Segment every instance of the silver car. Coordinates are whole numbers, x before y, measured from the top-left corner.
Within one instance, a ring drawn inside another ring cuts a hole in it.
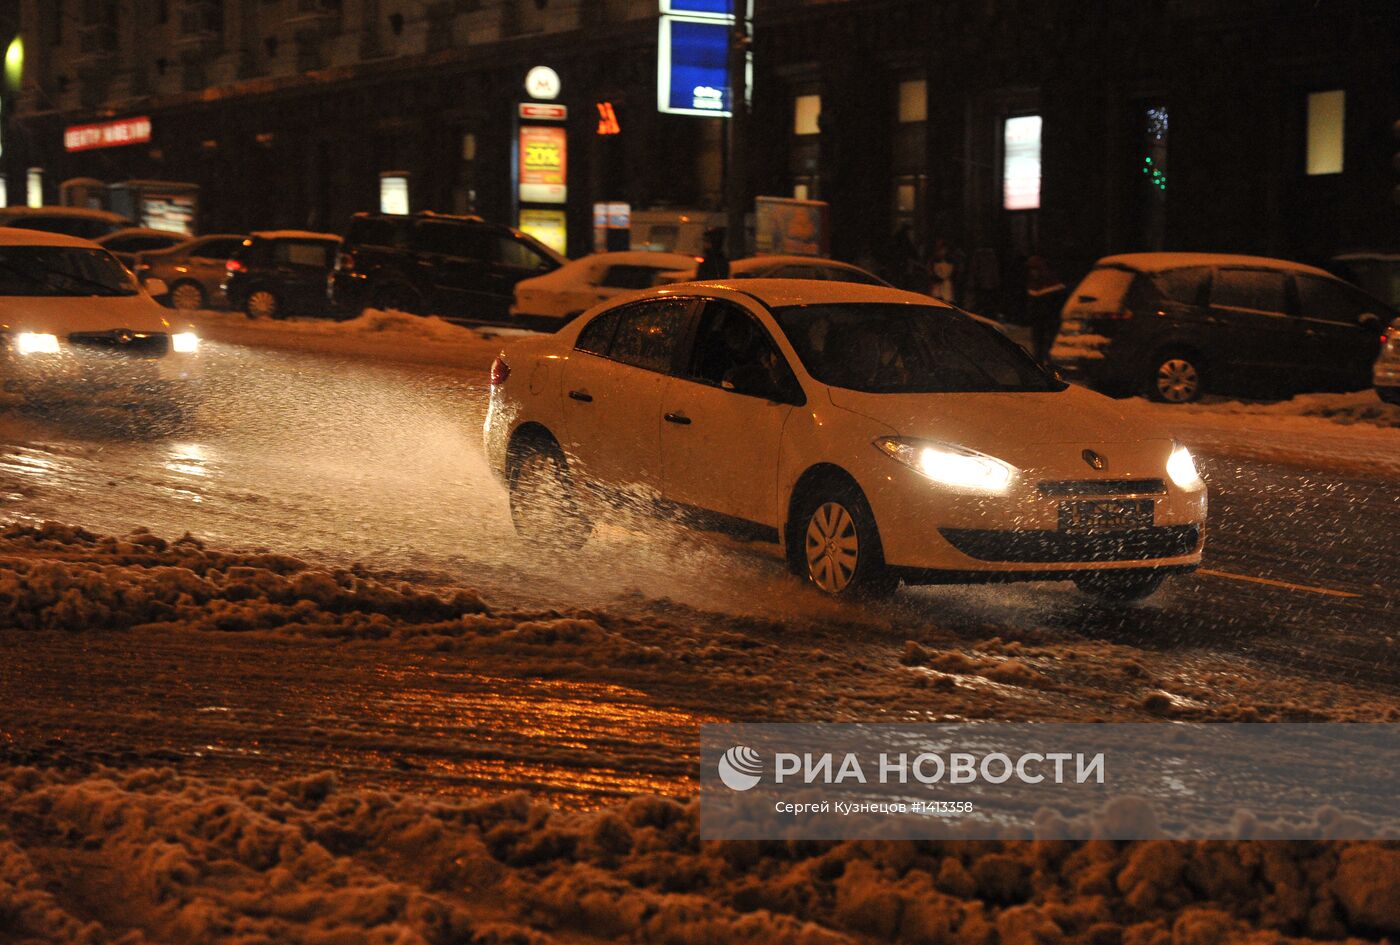
[[[159,299],[162,303],[179,310],[191,310],[226,307],[227,303],[220,287],[226,275],[227,260],[247,237],[239,234],[211,234],[188,240],[168,249],[139,253],[133,269],[143,284],[149,279],[159,279],[168,286],[168,293]]]

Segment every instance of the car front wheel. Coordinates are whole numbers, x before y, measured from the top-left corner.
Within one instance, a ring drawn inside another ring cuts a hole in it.
[[[802,504],[797,518],[799,547],[793,555],[796,567],[818,590],[835,597],[867,595],[877,596],[892,593],[898,582],[886,567],[877,528],[868,504],[858,490],[852,487],[814,493],[812,498]]]
[[[562,550],[573,550],[583,546],[591,530],[576,498],[566,459],[557,444],[546,440],[531,440],[513,448],[508,473],[510,514],[517,534],[531,544]]]
[[[1169,403],[1189,403],[1198,400],[1203,392],[1203,368],[1199,358],[1190,353],[1172,352],[1152,360],[1147,382],[1148,394],[1153,400]]]
[[[1150,570],[1097,571],[1075,577],[1074,582],[1081,591],[1109,602],[1127,602],[1143,599],[1154,593],[1161,585],[1167,576],[1162,572]]]

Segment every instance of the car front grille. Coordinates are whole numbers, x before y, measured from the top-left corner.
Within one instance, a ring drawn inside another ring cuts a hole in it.
[[[1165,494],[1167,488],[1163,479],[1143,479],[1085,480],[1043,481],[1038,484],[1039,491],[1046,496],[1106,496],[1129,495],[1156,495]]]
[[[67,337],[68,342],[77,352],[143,359],[160,358],[167,354],[169,347],[169,335],[162,332],[137,332],[125,329],[115,329],[109,331],[72,333]]]
[[[1134,561],[1176,557],[1192,553],[1199,545],[1201,532],[1198,525],[1158,526],[1130,531],[1081,534],[1048,530],[1020,530],[940,529],[940,534],[962,553],[982,561],[1021,563]]]

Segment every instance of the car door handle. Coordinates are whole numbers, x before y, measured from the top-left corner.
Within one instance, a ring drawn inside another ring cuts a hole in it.
[[[584,390],[570,390],[568,396],[572,399],[582,402],[590,403],[594,400],[593,396]]]
[[[690,418],[681,413],[674,412],[665,414],[664,419],[668,422],[681,425],[689,425],[693,422]]]

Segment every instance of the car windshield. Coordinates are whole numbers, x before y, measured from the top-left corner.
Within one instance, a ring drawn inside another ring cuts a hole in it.
[[[121,264],[106,251],[73,247],[35,246],[0,247],[0,296],[130,296],[136,294],[138,290]]]
[[[1018,391],[1055,392],[1067,386],[1037,365],[1023,350],[1000,333],[955,308],[885,303],[845,303],[780,307],[773,313],[809,373],[818,381],[836,387],[871,393],[929,393]]]

